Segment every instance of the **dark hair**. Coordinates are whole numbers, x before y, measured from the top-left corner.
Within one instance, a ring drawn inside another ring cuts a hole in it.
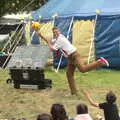
[[[51,113],[53,120],[68,120],[68,117],[67,117],[65,109],[63,105],[61,104],[53,104],[51,108]]]
[[[108,103],[114,103],[116,100],[117,99],[115,94],[111,91],[109,91],[106,96],[106,99]]]
[[[76,108],[77,114],[83,114],[88,113],[88,109],[87,105],[83,104],[78,104]]]
[[[28,120],[25,118],[19,118],[21,119],[17,119],[20,120]],[[16,119],[12,119],[10,120],[14,120]]]
[[[52,120],[52,118],[49,114],[43,113],[39,115],[38,114],[37,120]]]
[[[59,28],[55,27],[53,27],[52,30],[57,30],[55,29],[59,30]]]

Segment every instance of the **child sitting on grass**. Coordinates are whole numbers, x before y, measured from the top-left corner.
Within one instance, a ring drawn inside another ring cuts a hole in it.
[[[77,116],[73,119],[76,120],[92,120],[92,119],[88,112],[88,108],[86,104],[78,104],[76,108]]]

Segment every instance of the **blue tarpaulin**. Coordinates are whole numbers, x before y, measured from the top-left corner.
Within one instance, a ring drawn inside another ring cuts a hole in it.
[[[112,68],[116,68],[114,67],[120,68],[120,20],[118,16],[118,18],[116,17],[117,18],[107,19],[103,19],[105,20],[100,19],[97,21],[96,30],[95,37],[96,35],[95,44],[95,52],[96,58],[98,58],[102,56],[106,58],[107,58],[108,62],[109,61],[111,69]]]
[[[48,19],[52,18],[53,15],[57,13],[60,16],[91,16],[96,14],[96,9],[99,9],[101,11],[101,15],[111,15],[120,14],[120,0],[98,0],[100,1],[92,0],[49,0],[44,6],[32,13],[32,17],[35,19],[39,19],[39,16],[41,16],[45,19],[46,18],[50,18]]]

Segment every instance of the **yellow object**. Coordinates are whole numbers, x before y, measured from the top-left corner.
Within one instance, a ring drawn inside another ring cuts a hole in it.
[[[96,12],[96,14],[100,14],[101,13],[100,10],[97,9]]]
[[[41,26],[39,22],[33,22],[32,25],[32,29],[37,30],[38,30],[42,27]]]

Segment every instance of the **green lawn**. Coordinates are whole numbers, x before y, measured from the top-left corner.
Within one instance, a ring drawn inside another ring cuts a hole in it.
[[[81,73],[77,71],[76,71],[75,75],[76,83],[78,91],[78,96],[72,96],[69,89],[65,73],[65,70],[62,70],[57,73],[56,73],[50,69],[52,68],[47,68],[45,71],[45,77],[51,79],[53,82],[52,89],[39,90],[23,89],[14,89],[12,85],[10,84],[6,84],[6,79],[8,79],[9,75],[7,70],[0,70],[0,94],[1,92],[0,100],[1,104],[0,105],[0,118],[10,118],[14,117],[16,118],[20,118],[24,117],[30,120],[35,120],[37,115],[40,113],[45,112],[50,112],[50,108],[53,103],[59,103],[59,102],[64,104],[67,112],[69,116],[73,117],[76,115],[75,110],[76,105],[80,103],[84,103],[88,105],[90,114],[91,114],[94,119],[98,113],[102,115],[103,115],[102,111],[90,105],[86,97],[82,92],[82,90],[88,90],[91,94],[94,99],[98,102],[102,102],[105,100],[105,96],[108,91],[111,90],[116,93],[117,97],[118,97],[117,102],[119,105],[120,101],[120,95],[119,97],[120,91],[120,71],[100,70],[93,71],[86,73]]]

